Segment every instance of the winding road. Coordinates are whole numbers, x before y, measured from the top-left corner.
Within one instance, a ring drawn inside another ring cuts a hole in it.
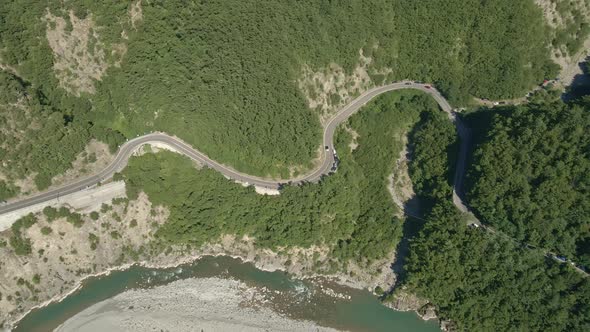
[[[307,174],[291,179],[277,180],[249,175],[217,162],[178,138],[164,133],[151,133],[129,140],[121,146],[113,162],[100,172],[66,185],[49,190],[20,200],[10,201],[0,207],[0,218],[5,214],[35,205],[45,203],[60,197],[80,191],[109,179],[116,173],[124,169],[129,159],[138,148],[145,144],[154,143],[164,144],[176,151],[200,163],[218,171],[228,178],[248,184],[271,189],[279,189],[286,184],[298,185],[307,182],[318,182],[322,176],[329,174],[335,160],[333,144],[335,132],[339,125],[346,120],[374,98],[384,93],[396,90],[413,89],[422,91],[433,97],[440,107],[455,125],[460,141],[460,145],[456,165],[453,188],[453,203],[462,212],[466,213],[470,212],[463,199],[463,182],[467,159],[468,149],[471,143],[471,131],[462,122],[446,99],[432,85],[406,81],[402,81],[371,89],[362,94],[335,114],[325,125],[323,135],[323,145],[329,149],[322,149],[322,161],[321,165]],[[474,215],[468,223],[482,226]],[[561,262],[554,253],[545,251],[546,255]],[[585,271],[575,267],[578,271],[588,275]],[[496,232],[489,227],[485,228],[490,231]]]
[[[396,90],[407,89],[413,89],[422,91],[432,96],[441,108],[456,125],[461,142],[455,181],[455,187],[459,189],[463,178],[465,158],[469,141],[468,131],[463,126],[448,102],[435,88],[429,85],[407,81],[403,81],[371,89],[362,94],[335,114],[325,125],[323,135],[323,145],[330,149],[322,149],[322,162],[319,167],[307,174],[292,179],[278,180],[254,176],[242,173],[230,167],[217,162],[178,138],[162,133],[152,133],[129,140],[121,146],[113,162],[104,169],[98,173],[63,186],[16,201],[11,201],[0,207],[0,215],[55,199],[87,188],[110,178],[125,167],[132,154],[142,145],[154,142],[164,144],[194,160],[218,171],[228,178],[249,184],[271,189],[278,189],[285,184],[300,184],[306,182],[316,182],[329,173],[334,163],[333,145],[334,135],[338,126],[374,98],[384,93]],[[454,190],[454,203],[463,213],[468,211],[458,194],[459,190]]]

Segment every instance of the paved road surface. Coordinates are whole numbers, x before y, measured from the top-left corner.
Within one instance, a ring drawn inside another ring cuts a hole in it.
[[[192,159],[218,171],[228,178],[257,186],[273,189],[278,189],[285,184],[300,184],[304,182],[316,182],[329,173],[334,162],[333,145],[334,134],[338,126],[374,98],[386,92],[404,89],[414,89],[422,91],[432,96],[449,118],[455,124],[460,141],[460,145],[454,178],[453,201],[456,207],[463,212],[470,212],[463,200],[463,182],[468,148],[471,143],[471,132],[456,115],[453,109],[445,98],[434,88],[429,85],[411,82],[397,82],[385,86],[374,88],[365,92],[342,109],[330,119],[324,129],[322,146],[328,146],[329,150],[323,149],[322,164],[316,169],[307,174],[296,178],[284,180],[278,180],[259,177],[242,173],[228,166],[218,163],[178,138],[162,133],[152,133],[132,139],[122,145],[114,161],[103,170],[96,174],[71,183],[21,200],[10,202],[0,207],[0,216],[13,211],[52,200],[87,188],[110,178],[116,173],[124,169],[131,155],[141,146],[152,142],[163,143]],[[548,256],[555,258],[555,254],[547,253]],[[481,225],[480,221],[474,220],[476,224]],[[492,228],[486,227],[487,230],[494,232]]]
[[[129,141],[122,145],[115,159],[108,167],[96,174],[71,183],[21,200],[10,202],[0,207],[0,215],[29,206],[51,200],[89,187],[112,177],[114,173],[122,170],[127,164],[129,158],[141,145],[152,142],[162,143],[167,145],[190,158],[218,171],[228,178],[261,187],[276,189],[285,184],[300,184],[304,182],[316,182],[329,173],[334,162],[333,145],[334,134],[338,126],[374,98],[386,92],[403,89],[413,89],[420,90],[431,95],[451,120],[458,124],[452,108],[445,98],[434,88],[429,85],[410,82],[398,82],[368,90],[342,109],[330,119],[324,129],[322,146],[329,146],[328,150],[322,148],[322,163],[318,168],[305,175],[296,178],[284,180],[278,180],[259,177],[242,173],[228,166],[218,163],[178,138],[162,133],[153,133],[138,137]],[[464,165],[457,165],[456,184],[462,184]],[[469,142],[461,136],[467,131],[461,130],[462,126],[458,125],[458,133],[463,144]],[[468,210],[456,194],[458,207],[463,211]],[[460,153],[459,161],[465,164],[464,154]],[[462,143],[461,150],[466,153],[466,144],[464,149]]]

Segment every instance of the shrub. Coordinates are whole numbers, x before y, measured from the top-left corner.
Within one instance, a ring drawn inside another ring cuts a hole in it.
[[[45,226],[41,228],[41,233],[44,235],[48,235],[52,233],[52,228],[47,226]]]

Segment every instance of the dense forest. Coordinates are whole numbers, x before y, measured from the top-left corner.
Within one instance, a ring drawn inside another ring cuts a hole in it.
[[[410,149],[412,157],[409,166],[409,174],[411,178],[414,190],[422,202],[423,208],[428,209],[430,204],[434,204],[437,200],[452,198],[452,177],[454,172],[453,163],[447,161],[455,161],[458,147],[457,136],[454,125],[448,118],[447,114],[440,112],[423,112],[421,121],[412,131],[409,137]]]
[[[461,104],[471,95],[492,98],[520,96],[543,79],[554,74],[556,67],[549,62],[549,39],[540,9],[531,1],[497,0],[493,1],[463,0],[417,2],[408,0],[316,1],[146,1],[129,3],[118,1],[98,2],[86,0],[64,1],[9,0],[0,2],[0,67],[27,86],[26,108],[42,107],[27,113],[26,121],[13,120],[20,111],[9,104],[4,122],[17,124],[26,134],[4,133],[7,141],[19,140],[18,147],[3,143],[2,148],[13,155],[37,154],[24,166],[14,160],[0,169],[9,180],[3,185],[4,196],[16,194],[12,180],[37,173],[37,186],[44,189],[55,174],[63,172],[91,136],[109,137],[114,143],[121,137],[130,137],[152,130],[162,130],[179,136],[215,159],[248,173],[285,177],[308,168],[316,155],[321,132],[317,113],[309,109],[305,97],[296,82],[304,75],[303,67],[322,72],[332,63],[340,65],[349,76],[359,63],[359,51],[371,58],[367,70],[373,85],[408,78],[436,83],[451,100]],[[48,31],[54,39],[58,18],[65,21],[63,35],[80,44],[86,35],[90,40],[81,58],[55,53],[48,40]],[[93,78],[83,82],[92,87],[77,93],[67,90],[83,70],[104,71],[100,79]],[[47,129],[31,125],[47,123]],[[41,149],[38,144],[41,139],[46,141]],[[80,29],[88,24],[90,32]],[[69,67],[63,68],[64,58]]]
[[[590,102],[587,98],[569,105],[557,100],[548,102],[544,100],[517,107],[506,107],[500,111],[490,111],[472,114],[470,122],[479,124],[480,137],[475,150],[471,168],[468,173],[468,202],[484,222],[525,243],[546,249],[567,257],[583,265],[590,266],[590,136]]]
[[[414,142],[416,151],[431,151],[432,160],[427,163],[413,161],[414,174],[419,174],[418,181],[424,178],[439,179],[431,182],[431,187],[436,189],[418,193],[432,201],[434,205],[427,213],[425,225],[416,237],[411,240],[410,253],[405,269],[406,273],[402,284],[435,304],[441,318],[451,320],[459,331],[586,331],[590,325],[590,279],[576,271],[567,264],[560,264],[544,255],[543,250],[531,249],[499,232],[492,232],[485,229],[468,226],[466,218],[457,211],[450,200],[451,192],[447,178],[452,172],[431,165],[450,165],[455,159],[448,159],[447,154],[440,152],[453,150],[448,140],[421,139]],[[452,135],[453,130],[443,123],[431,120],[416,130],[415,136],[422,137],[444,137]],[[429,196],[429,191],[441,193]]]
[[[499,234],[468,226],[450,202],[441,201],[431,212],[419,236],[412,241],[409,261],[406,266],[407,274],[405,284],[418,294],[430,300],[436,305],[441,318],[453,321],[459,331],[586,331],[590,325],[590,279],[576,271],[567,264],[562,264],[544,256],[541,251],[531,250]]]
[[[363,263],[385,257],[392,253],[401,235],[402,221],[394,217],[395,209],[386,186],[396,158],[402,148],[401,138],[419,118],[421,112],[440,112],[435,102],[427,95],[406,92],[381,96],[350,120],[350,127],[360,135],[357,139],[358,147],[352,151],[349,145],[353,137],[347,130],[339,130],[336,148],[342,161],[336,173],[323,179],[320,184],[310,184],[286,187],[279,196],[265,196],[255,194],[252,188],[245,188],[230,182],[213,170],[207,169],[196,171],[191,161],[171,153],[148,154],[131,160],[123,175],[128,187],[128,194],[133,198],[138,190],[144,190],[154,204],[163,204],[171,208],[171,215],[168,222],[158,231],[158,237],[167,243],[199,245],[224,233],[254,236],[257,245],[267,247],[325,245],[332,249],[334,264],[346,262],[350,259]]]

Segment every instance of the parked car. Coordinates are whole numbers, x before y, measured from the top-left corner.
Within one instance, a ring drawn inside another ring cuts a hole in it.
[[[330,150],[329,146],[325,146],[325,150],[328,151]]]
[[[405,85],[412,85],[412,82],[406,82]]]

